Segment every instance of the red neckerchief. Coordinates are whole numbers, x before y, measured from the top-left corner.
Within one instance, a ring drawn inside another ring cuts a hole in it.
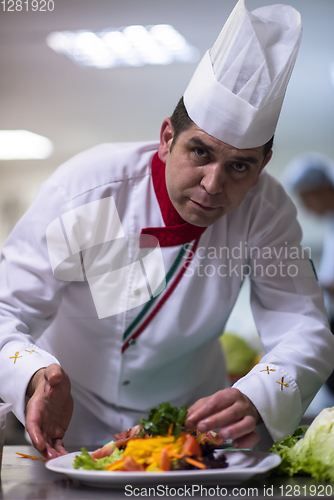
[[[207,227],[198,227],[184,221],[178,213],[170,200],[167,190],[165,179],[165,164],[161,161],[156,153],[152,160],[152,177],[154,189],[165,225],[165,227],[147,228],[142,229],[141,235],[151,235],[156,237],[159,241],[161,247],[175,246],[184,244],[199,238]],[[151,246],[145,244],[146,237],[141,237],[141,246]]]

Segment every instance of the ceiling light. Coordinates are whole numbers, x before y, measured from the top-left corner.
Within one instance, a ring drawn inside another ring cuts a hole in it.
[[[188,43],[185,38],[170,25],[143,26],[137,25],[114,29],[109,29],[95,33],[85,30],[72,32],[68,31],[51,33],[47,38],[47,45],[57,52],[65,54],[78,65],[102,68],[113,68],[123,66],[142,66],[148,64],[166,65],[176,61],[181,62],[196,62],[199,57],[199,51]]]
[[[49,157],[53,151],[53,145],[51,141],[45,137],[26,130],[0,130],[0,160],[13,160],[36,159],[44,159]]]

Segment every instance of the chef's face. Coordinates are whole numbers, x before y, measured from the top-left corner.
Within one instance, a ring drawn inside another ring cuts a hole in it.
[[[209,135],[194,124],[188,129],[179,134],[171,149],[174,134],[170,119],[168,117],[162,124],[159,152],[159,157],[166,165],[166,182],[168,193],[172,203],[177,211],[184,220],[196,226],[206,227],[212,224],[221,217],[239,206],[252,186],[256,184],[260,172],[269,161],[272,155],[272,151],[264,159],[263,146],[250,149],[237,149]]]
[[[317,215],[323,215],[330,211],[334,210],[334,190],[332,186],[325,186],[315,189],[300,193],[300,195],[305,206],[309,210]]]

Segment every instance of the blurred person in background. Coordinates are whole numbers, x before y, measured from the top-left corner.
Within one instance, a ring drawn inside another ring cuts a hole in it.
[[[306,209],[317,216],[328,220],[327,232],[325,236],[321,258],[318,273],[318,278],[323,290],[331,329],[334,335],[334,161],[319,153],[314,152],[310,152],[296,158],[287,166],[285,174],[285,180],[288,188],[297,195]],[[327,381],[327,385],[334,394],[334,372]]]

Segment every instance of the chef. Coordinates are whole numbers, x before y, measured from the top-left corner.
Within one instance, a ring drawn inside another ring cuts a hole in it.
[[[3,249],[0,273],[1,327],[0,397],[13,404],[15,414],[24,424],[33,444],[47,459],[65,451],[67,445],[98,445],[111,438],[114,433],[133,426],[147,409],[163,401],[189,406],[187,424],[203,431],[219,427],[221,435],[240,448],[258,443],[257,424],[263,422],[274,440],[293,432],[309,403],[333,369],[334,341],[327,322],[322,295],[307,255],[300,246],[301,234],[294,206],[282,188],[264,169],[271,157],[272,139],[301,38],[300,14],[288,6],[269,6],[250,12],[243,0],[239,1],[211,50],[206,53],[172,116],[163,121],[159,143],[107,144],[96,147],[66,162],[44,183],[34,203],[14,229]],[[265,352],[262,361],[232,387],[228,387],[224,360],[218,341],[246,277],[251,279],[251,304]]]

